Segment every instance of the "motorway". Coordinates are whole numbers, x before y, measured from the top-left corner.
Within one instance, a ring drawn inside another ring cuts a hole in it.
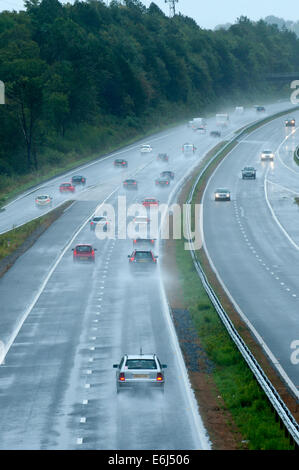
[[[127,255],[132,251],[132,241],[109,238],[101,241],[89,228],[88,219],[105,202],[110,203],[117,213],[117,196],[127,195],[127,205],[138,202],[145,196],[156,196],[162,202],[167,203],[182,179],[216,142],[207,135],[198,135],[184,125],[148,139],[154,149],[153,155],[140,155],[138,144],[118,152],[130,162],[127,171],[113,168],[114,155],[85,167],[80,173],[87,177],[88,187],[76,195],[76,201],[65,212],[12,267],[0,280],[1,315],[0,328],[5,360],[0,369],[0,449],[210,449],[210,443],[195,402],[169,313],[159,269],[151,276],[136,276],[129,273]],[[153,392],[144,394],[124,392],[117,397],[115,386],[115,374],[111,364],[118,362],[124,353],[138,353],[141,346],[144,352],[156,352],[163,363],[168,363],[165,393],[163,397]],[[30,192],[10,204],[0,215],[0,230],[5,231],[11,223],[17,225],[35,216],[34,194]],[[79,241],[93,244],[97,248],[95,265],[73,265],[71,248]],[[154,180],[164,168],[175,171],[176,177],[170,189],[156,189]],[[134,174],[140,183],[138,192],[124,192],[120,182]],[[198,149],[194,157],[187,159],[181,154],[181,145],[187,141],[193,142]],[[232,123],[226,135],[257,117],[252,111]],[[60,177],[47,184],[47,190],[60,202],[57,190],[60,181],[65,179]],[[158,163],[155,157],[158,152],[167,152],[170,156],[169,164]],[[280,103],[267,108],[273,112],[290,107]],[[209,131],[215,127],[214,120],[208,120]]]
[[[299,344],[299,324],[298,320],[299,306],[299,228],[298,224],[299,208],[294,202],[294,198],[299,196],[298,176],[299,168],[293,160],[294,151],[299,142],[298,128],[292,131],[284,126],[284,118],[278,118],[242,139],[219,166],[210,178],[203,197],[203,226],[205,247],[217,276],[239,312],[244,319],[295,396],[299,399],[299,361],[295,359],[294,346]],[[232,191],[232,202],[214,202],[214,192],[217,187],[226,187]],[[257,170],[257,180],[241,180],[241,170],[246,166],[254,166]],[[276,151],[274,162],[260,162],[260,152],[265,149]],[[294,113],[298,123],[299,114]]]

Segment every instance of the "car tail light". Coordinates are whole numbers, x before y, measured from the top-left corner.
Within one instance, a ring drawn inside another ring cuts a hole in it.
[[[74,250],[74,256],[78,255],[77,254],[76,250]]]
[[[123,372],[119,374],[119,381],[125,381],[125,376]]]
[[[134,241],[133,239],[133,243],[137,243],[137,242],[136,238]]]
[[[132,183],[136,185],[136,182]]]
[[[91,253],[92,255],[93,257],[95,253],[93,249]]]
[[[161,373],[157,373],[157,377],[156,380],[159,381],[163,381],[163,374]]]
[[[134,261],[134,257],[132,257],[131,256],[130,261]]]

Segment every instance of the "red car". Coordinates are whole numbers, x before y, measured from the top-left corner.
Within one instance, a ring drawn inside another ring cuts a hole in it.
[[[155,198],[152,198],[148,197],[150,198],[145,198],[142,202],[143,206],[148,207],[153,206],[157,206],[159,205],[159,201]]]
[[[94,262],[95,260],[95,254],[96,248],[93,248],[92,245],[86,244],[79,244],[74,248],[72,249],[73,253],[73,259],[75,262],[80,261],[87,261]]]
[[[116,159],[114,162],[114,166],[117,167],[128,167],[128,162],[126,160],[122,159]]]
[[[75,186],[74,186],[70,183],[62,183],[59,188],[60,193],[66,192],[70,192],[74,193],[75,191]]]

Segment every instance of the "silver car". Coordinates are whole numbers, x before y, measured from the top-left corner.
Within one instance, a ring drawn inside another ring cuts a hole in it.
[[[268,160],[273,161],[274,159],[274,153],[270,150],[263,150],[265,151],[261,152],[261,156],[260,154],[261,161],[265,161]]]
[[[227,189],[223,189],[217,189],[214,194],[215,201],[230,201],[231,199],[231,194],[229,190]]]
[[[167,364],[161,364],[156,354],[142,354],[142,352],[137,355],[124,355],[119,364],[114,364],[113,366],[116,370],[116,384],[117,394],[121,390],[126,388],[131,389],[145,386],[156,388],[164,392],[164,387],[165,379],[163,369],[167,368]]]

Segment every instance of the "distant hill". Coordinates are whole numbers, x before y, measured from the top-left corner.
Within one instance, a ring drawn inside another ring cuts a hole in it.
[[[288,30],[294,32],[299,38],[299,21],[295,21],[285,20],[282,18],[276,17],[272,15],[265,17],[264,21],[269,24],[276,24],[280,30],[284,29],[285,28]]]
[[[286,29],[292,32],[294,32],[299,38],[299,21],[295,21],[285,20],[282,18],[277,17],[273,15],[270,15],[266,17],[265,16],[264,20],[267,24],[274,25],[272,24],[277,25],[280,30]],[[222,29],[227,30],[232,26],[232,23],[224,23],[226,24],[221,24],[217,25],[214,29],[215,31],[220,30]]]

